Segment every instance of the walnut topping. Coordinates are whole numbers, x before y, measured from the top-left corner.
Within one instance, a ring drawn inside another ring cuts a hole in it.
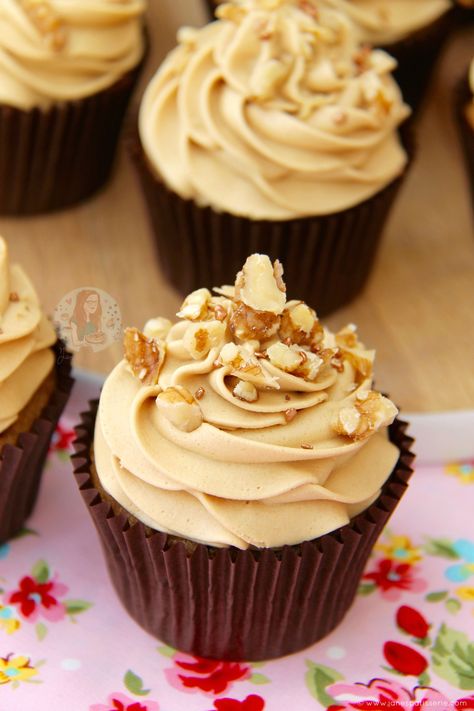
[[[17,292],[11,292],[9,295],[9,301],[12,302],[19,302],[20,300],[20,298]]]
[[[224,341],[226,330],[226,326],[222,322],[215,320],[197,323],[191,323],[184,334],[182,341],[184,347],[194,360],[198,360],[206,357],[211,349],[220,346]]]
[[[192,394],[184,387],[178,385],[167,388],[156,397],[156,405],[159,411],[178,429],[184,432],[191,432],[199,427],[203,421],[202,411]]]
[[[124,354],[133,374],[146,385],[154,385],[157,383],[159,374],[164,361],[166,351],[166,347],[164,343],[154,338],[150,338],[135,328],[126,328],[124,335]]]
[[[247,381],[239,380],[233,389],[234,396],[241,400],[252,403],[258,401],[258,392],[254,384]]]
[[[285,419],[287,423],[290,423],[295,418],[297,414],[297,410],[294,408],[288,408],[284,413]]]
[[[369,66],[370,59],[371,53],[371,47],[368,45],[362,45],[354,56],[354,62],[357,67],[358,72],[361,73],[367,70]]]
[[[308,450],[312,450],[314,448],[313,445],[312,445],[308,443],[302,443],[301,446],[302,449]]]
[[[161,317],[157,317],[147,321],[144,328],[144,332],[145,336],[152,338],[165,340],[172,326],[172,322],[168,319]]]
[[[348,360],[357,372],[361,374],[363,378],[367,378],[371,376],[373,369],[373,364],[375,357],[375,351],[366,351],[359,342],[355,324],[350,324],[338,332],[335,337],[337,343],[340,349],[340,355],[342,359]]]
[[[339,435],[348,437],[356,441],[361,440],[366,438],[383,426],[390,424],[398,412],[395,406],[389,399],[374,391],[370,390],[357,393],[356,398],[353,405],[345,407],[341,409],[332,425],[335,432]]]
[[[205,394],[205,388],[201,386],[201,387],[198,388],[195,393],[194,396],[196,400],[199,400],[203,398]]]
[[[314,380],[317,376],[323,363],[323,359],[311,352],[303,350],[294,345],[289,346],[283,343],[279,342],[274,344],[267,349],[267,355],[271,363],[276,367],[295,376],[302,377],[308,380]]]
[[[317,8],[315,4],[309,0],[299,0],[299,6],[302,11],[309,15],[313,18],[317,20],[319,19],[319,13]]]
[[[279,389],[277,380],[264,371],[259,361],[252,352],[248,350],[244,346],[240,346],[233,343],[227,343],[222,349],[216,363],[217,366],[223,366],[228,368],[230,372],[242,380],[246,380],[264,388]]]
[[[38,31],[56,52],[63,49],[66,43],[67,38],[63,21],[48,0],[19,0],[24,11]]]
[[[286,300],[286,288],[282,279],[283,269],[277,259],[273,265],[267,255],[253,254],[246,261],[242,270],[237,275],[235,286],[235,298],[255,311],[268,312],[277,316],[281,314],[284,308]]]
[[[358,339],[357,328],[354,324],[349,324],[343,328],[335,334],[335,338],[337,345],[343,348],[353,348],[357,347],[359,343]]]
[[[230,321],[230,328],[232,333],[238,340],[245,341],[256,341],[258,342],[267,340],[277,333],[280,323],[280,317],[268,311],[256,311],[244,303],[240,303],[232,315]]]
[[[283,312],[279,331],[280,339],[289,345],[294,344],[303,345],[311,347],[319,345],[324,337],[324,330],[317,317],[315,312],[303,302],[289,302]]]
[[[202,288],[193,292],[187,296],[177,314],[178,318],[194,321],[200,321],[205,319],[207,315],[211,294],[208,289]]]

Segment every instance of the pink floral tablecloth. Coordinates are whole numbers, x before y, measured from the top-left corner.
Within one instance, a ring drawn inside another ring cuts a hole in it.
[[[266,663],[226,663],[193,658],[166,647],[140,629],[123,611],[108,579],[96,534],[73,480],[69,458],[73,424],[88,398],[97,396],[99,384],[81,376],[59,428],[50,453],[37,508],[20,537],[0,547],[0,711],[284,711],[395,708],[450,710],[474,709],[474,459],[418,465],[408,491],[370,559],[355,602],[341,626],[325,640],[293,656]]]

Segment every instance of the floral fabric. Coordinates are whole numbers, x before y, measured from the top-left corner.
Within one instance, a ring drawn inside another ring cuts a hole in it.
[[[456,711],[474,709],[474,481],[472,461],[418,467],[408,491],[373,552],[359,587],[357,599],[341,625],[327,639],[295,655],[266,663],[234,663],[196,658],[165,646],[140,629],[123,610],[110,584],[94,528],[73,480],[69,458],[72,427],[88,399],[97,395],[98,386],[80,378],[52,445],[36,510],[19,537],[0,547],[0,711],[49,711],[56,708],[71,711],[308,711],[323,709],[334,711],[365,711],[383,709],[419,711]]]

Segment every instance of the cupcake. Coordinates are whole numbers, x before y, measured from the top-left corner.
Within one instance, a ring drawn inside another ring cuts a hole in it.
[[[419,107],[436,61],[451,26],[453,17],[451,0],[319,0],[318,7],[325,4],[331,7],[336,7],[347,14],[353,22],[355,31],[362,43],[377,47],[381,47],[397,59],[398,65],[394,75],[402,90],[403,95],[408,104],[415,110]],[[219,0],[206,0],[212,17],[220,3]],[[472,0],[461,0],[463,5],[472,7]]]
[[[221,6],[219,20],[199,30],[185,29],[179,35],[180,44],[166,60],[145,91],[139,114],[139,142],[133,146],[153,226],[162,267],[172,284],[184,295],[204,284],[229,283],[250,252],[259,251],[284,261],[289,292],[318,305],[321,316],[350,301],[363,287],[372,266],[382,229],[410,159],[396,129],[410,114],[390,73],[396,64],[384,51],[359,50],[346,16],[323,6],[318,12],[310,1],[301,6],[294,0],[280,0],[274,10],[268,10],[266,0],[245,0]]]
[[[0,9],[0,214],[22,215],[63,208],[88,197],[104,184],[109,176],[124,115],[139,73],[145,50],[144,25],[145,0],[123,0],[119,3],[106,0],[50,0],[44,3],[33,0],[3,0]]]
[[[325,636],[341,621],[353,599],[365,563],[380,532],[406,488],[411,471],[410,440],[392,402],[372,388],[373,353],[360,342],[353,324],[334,334],[322,326],[313,310],[301,301],[287,301],[281,265],[257,253],[248,258],[234,285],[215,290],[199,289],[185,299],[175,324],[159,317],[148,322],[142,332],[134,328],[125,330],[125,357],[106,379],[99,404],[83,415],[76,444],[75,471],[80,490],[97,529],[114,586],[127,612],[152,635],[183,651],[210,658],[260,660],[292,653]]]
[[[472,202],[474,206],[474,58],[465,74],[465,75],[458,84],[456,91],[456,110],[463,153],[467,169],[471,192]]]
[[[60,348],[55,346],[57,339],[53,328],[40,309],[37,295],[29,279],[20,266],[9,264],[6,242],[0,237],[0,482],[0,542],[7,540],[18,532],[33,509],[36,499],[44,462],[55,426],[67,401],[72,384],[69,361],[63,357],[58,358]]]

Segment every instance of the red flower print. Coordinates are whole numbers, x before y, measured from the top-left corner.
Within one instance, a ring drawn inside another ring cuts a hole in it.
[[[65,607],[57,598],[66,594],[68,590],[66,586],[53,579],[43,583],[40,583],[30,576],[25,576],[20,580],[19,589],[9,594],[7,601],[10,604],[17,605],[22,616],[30,622],[35,622],[40,615],[50,621],[55,622],[64,618],[65,614]]]
[[[67,428],[59,424],[58,424],[54,433],[53,436],[50,447],[50,451],[64,451],[70,450],[71,444],[75,437],[75,433],[73,429]]]
[[[211,695],[218,695],[226,691],[234,681],[248,679],[251,675],[251,669],[249,665],[245,664],[207,659],[192,656],[180,653],[176,653],[173,658],[175,668],[165,670],[165,674],[168,681],[173,687],[189,693],[201,692]]]
[[[428,663],[424,656],[415,650],[403,644],[397,642],[389,641],[385,643],[383,650],[384,655],[389,664],[397,671],[403,674],[418,676],[426,670]]]
[[[108,698],[106,704],[95,704],[89,707],[89,711],[159,711],[159,707],[157,702],[147,700],[142,702],[134,700],[121,693],[112,693]]]
[[[265,708],[265,703],[261,696],[251,694],[244,701],[240,701],[228,698],[219,699],[214,701],[214,708],[210,711],[261,711]]]
[[[398,599],[402,591],[421,592],[425,590],[427,586],[426,581],[415,576],[419,569],[417,566],[410,565],[406,563],[397,563],[388,559],[382,559],[377,562],[377,569],[364,574],[363,579],[372,581],[380,590],[383,596],[390,600],[394,600]]]
[[[396,616],[396,623],[403,631],[418,639],[424,639],[428,634],[430,626],[423,616],[414,608],[407,606],[401,606],[398,610]]]

